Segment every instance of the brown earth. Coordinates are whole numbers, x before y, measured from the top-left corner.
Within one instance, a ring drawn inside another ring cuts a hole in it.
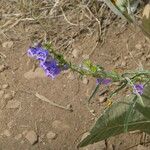
[[[107,105],[107,102],[100,103],[98,99],[98,95],[94,98],[89,110],[86,106],[86,100],[90,95],[95,85],[95,79],[88,77],[82,80],[79,79],[79,75],[68,71],[64,72],[54,80],[49,78],[44,75],[43,71],[38,68],[33,71],[35,65],[34,61],[27,57],[26,51],[33,43],[42,39],[52,42],[55,48],[66,56],[67,59],[79,65],[84,59],[89,57],[94,63],[100,64],[108,70],[115,70],[121,73],[127,70],[134,70],[140,67],[150,69],[150,45],[148,41],[139,29],[127,24],[115,16],[108,10],[106,6],[102,7],[102,2],[72,1],[47,1],[28,1],[16,0],[10,1],[0,0],[0,7],[1,12],[0,23],[0,87],[0,150],[76,150],[76,147],[84,133],[88,132],[91,127]],[[139,149],[137,150],[150,149],[147,144],[142,144],[150,139],[148,136],[142,133],[130,133],[111,138],[85,148],[83,150],[99,150],[103,149],[110,150],[114,150]],[[63,106],[73,106],[73,112],[53,106],[48,103],[41,100],[35,95],[36,92],[46,97],[51,101]]]

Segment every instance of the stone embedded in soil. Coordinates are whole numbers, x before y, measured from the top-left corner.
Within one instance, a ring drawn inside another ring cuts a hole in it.
[[[75,49],[72,51],[72,54],[74,58],[78,58],[79,56],[79,50]]]
[[[149,148],[142,145],[138,145],[137,148],[137,150],[149,150]]]
[[[7,67],[3,64],[1,65],[0,66],[0,73],[4,71]]]
[[[50,141],[56,139],[57,138],[57,134],[51,131],[49,131],[46,136],[49,142],[50,139]]]
[[[67,77],[68,79],[73,80],[75,79],[75,76],[71,71]]]
[[[95,113],[95,110],[93,109],[89,111],[93,114]]]
[[[5,92],[2,90],[0,90],[0,98],[2,98]]]
[[[96,142],[98,143],[91,144],[80,149],[83,150],[105,150],[106,148],[106,146],[105,141],[99,141],[101,142]],[[83,134],[81,140],[81,141],[85,138],[91,133],[87,132]]]
[[[100,96],[98,99],[100,103],[102,103],[106,102],[107,98],[106,96]]]
[[[14,139],[16,140],[20,140],[22,138],[22,134],[19,134],[15,136]]]
[[[35,71],[31,70],[25,73],[24,76],[26,79],[30,79],[39,78],[45,78],[46,76],[44,70],[41,68],[36,68],[36,70]]]
[[[122,61],[121,63],[121,67],[126,67],[127,65],[126,61]]]
[[[88,79],[84,77],[82,81],[83,83],[83,84],[87,85],[89,82],[89,80]]]
[[[90,56],[87,54],[85,54],[81,56],[83,57],[81,58],[85,59],[89,59]]]
[[[52,123],[52,127],[57,130],[60,131],[68,130],[70,127],[66,124],[58,120],[56,120]]]
[[[5,48],[11,48],[13,45],[13,41],[8,41],[3,43],[2,42],[2,47]]]
[[[37,132],[30,130],[32,131],[28,131],[25,137],[30,143],[31,144],[33,145],[34,144],[38,141],[38,137],[36,133]]]
[[[10,137],[11,135],[10,131],[6,129],[5,129],[2,134],[3,135],[7,137]]]
[[[4,100],[8,101],[13,99],[13,95],[10,93],[6,93],[4,96]]]
[[[68,110],[73,111],[73,106],[70,104],[69,103],[66,107]]]
[[[17,100],[11,100],[10,102],[9,100],[6,106],[6,108],[13,109],[19,108],[21,103]]]
[[[3,83],[2,88],[5,89],[9,88],[9,84],[4,84]]]
[[[141,50],[142,49],[142,45],[140,44],[136,44],[135,47],[136,49]]]

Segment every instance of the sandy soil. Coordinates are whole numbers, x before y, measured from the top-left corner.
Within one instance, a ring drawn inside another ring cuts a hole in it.
[[[75,150],[84,133],[88,132],[91,127],[97,118],[107,106],[107,102],[101,103],[97,94],[90,107],[91,111],[86,107],[87,98],[89,97],[95,85],[95,79],[86,76],[82,81],[78,75],[68,71],[64,72],[54,80],[46,77],[43,71],[38,68],[33,71],[35,62],[29,58],[26,54],[27,49],[36,41],[43,39],[52,41],[56,49],[65,55],[67,59],[77,64],[81,64],[82,60],[88,57],[94,62],[101,65],[109,70],[115,70],[121,73],[127,70],[135,69],[142,67],[146,69],[150,69],[150,44],[140,30],[130,25],[127,25],[107,10],[106,6],[101,8],[101,2],[90,2],[87,6],[85,1],[60,1],[58,4],[53,1],[15,1],[7,1],[1,0],[0,5],[1,15],[0,22],[1,28],[0,37],[0,150]],[[132,133],[118,136],[117,136],[87,147],[83,150],[121,150],[130,149],[141,150],[150,149],[147,144],[141,144],[149,140],[149,136],[142,133]],[[73,112],[53,106],[48,103],[41,100],[35,95],[36,92],[44,96],[54,102],[65,107],[72,105]],[[101,24],[96,20],[100,20]],[[101,31],[99,30],[101,26]]]

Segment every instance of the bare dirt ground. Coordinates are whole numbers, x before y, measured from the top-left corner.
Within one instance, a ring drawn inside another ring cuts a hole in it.
[[[150,69],[150,43],[146,39],[139,29],[125,23],[108,10],[107,7],[100,2],[94,1],[93,2],[73,0],[59,1],[50,1],[46,0],[42,1],[2,0],[0,2],[0,81],[0,150],[75,150],[78,143],[81,139],[84,133],[88,132],[90,128],[94,123],[97,118],[107,106],[108,102],[100,102],[98,95],[94,98],[89,110],[86,106],[86,102],[92,91],[95,85],[95,79],[86,76],[82,81],[77,74],[67,71],[58,76],[54,81],[44,75],[43,71],[38,68],[33,70],[35,62],[26,55],[27,50],[33,43],[42,40],[47,41],[51,41],[56,49],[65,55],[67,59],[77,64],[81,63],[83,59],[89,58],[94,62],[101,65],[109,70],[114,70],[121,73],[127,70],[135,69],[142,67],[146,69]],[[144,143],[150,140],[149,136],[138,132],[136,133],[131,133],[114,137],[90,146],[83,148],[83,150],[125,150],[129,149],[136,150],[146,150],[150,149],[149,145]],[[53,106],[48,103],[41,100],[35,94],[36,92],[54,102],[65,107],[72,106],[73,112]]]

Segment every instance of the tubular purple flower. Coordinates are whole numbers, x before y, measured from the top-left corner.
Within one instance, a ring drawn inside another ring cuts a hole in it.
[[[141,96],[143,93],[144,89],[144,85],[142,84],[135,84],[134,86],[133,93],[136,94],[138,92]]]
[[[44,62],[41,61],[40,65],[45,71],[46,75],[52,77],[53,80],[59,73],[60,75],[61,70],[58,65],[56,61],[57,60],[52,59],[51,60]]]
[[[30,57],[34,57],[36,59],[40,61],[40,68],[41,66],[44,70],[47,76],[51,77],[53,79],[63,70],[68,69],[68,65],[60,66],[59,65],[57,61],[58,60],[56,60],[50,55],[49,51],[43,48],[41,44],[36,44],[35,47],[33,47],[28,50],[28,54]]]
[[[102,84],[106,85],[110,84],[112,80],[111,79],[103,78],[99,78],[97,79],[96,80],[96,84],[99,85],[97,84]]]
[[[51,77],[53,79],[58,75],[60,74],[61,70],[58,66],[56,67],[50,67],[45,70],[46,75]]]
[[[49,53],[49,51],[44,49],[40,47],[41,48],[37,48],[37,50],[36,59],[44,62],[48,59]]]
[[[37,49],[33,47],[32,47],[28,49],[27,53],[29,57],[36,57],[37,51]]]

